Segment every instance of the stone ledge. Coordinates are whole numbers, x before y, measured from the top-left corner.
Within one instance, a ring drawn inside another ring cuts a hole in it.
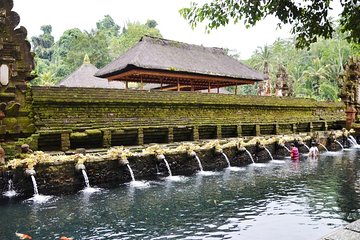
[[[359,240],[360,238],[360,220],[358,220],[354,222],[330,234],[320,239],[321,240]]]

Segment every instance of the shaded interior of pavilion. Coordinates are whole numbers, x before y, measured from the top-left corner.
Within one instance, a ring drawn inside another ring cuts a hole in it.
[[[258,81],[243,79],[239,79],[221,76],[213,76],[172,71],[141,69],[133,69],[108,77],[108,81],[120,81],[124,83],[125,89],[149,90],[166,91],[184,91],[193,92],[224,93],[227,87],[233,86],[234,93],[236,95],[238,86],[249,84],[253,84]]]

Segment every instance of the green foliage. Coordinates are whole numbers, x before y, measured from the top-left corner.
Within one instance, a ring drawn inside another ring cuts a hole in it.
[[[148,21],[144,24],[149,28],[154,28],[158,25],[156,21],[154,20],[146,20]]]
[[[247,0],[238,1],[232,0],[213,0],[202,5],[192,2],[189,8],[184,8],[180,10],[181,15],[190,23],[192,27],[196,27],[198,23],[205,21],[208,30],[227,25],[232,19],[234,23],[242,21],[246,28],[252,27],[258,22],[264,19],[269,15],[273,15],[279,19],[281,23],[278,25],[287,24],[291,24],[292,28],[291,32],[296,35],[296,46],[301,48],[306,47],[315,42],[321,37],[326,39],[331,38],[334,31],[329,14],[331,0],[305,0],[301,1],[293,0],[266,0],[259,1]],[[343,8],[340,17],[340,21],[341,31],[347,33],[347,39],[360,44],[360,5],[358,0],[345,0],[340,2]]]
[[[269,71],[269,77],[272,85],[274,88],[277,79],[276,75],[279,64],[285,67],[289,78],[289,86],[296,97],[307,97],[322,100],[338,100],[338,79],[339,73],[343,70],[343,66],[349,57],[359,53],[354,47],[345,40],[341,40],[345,37],[338,31],[334,35],[333,39],[319,39],[317,43],[312,44],[310,49],[296,49],[295,44],[293,40],[283,40],[279,39],[269,46],[259,47],[246,63],[258,70],[263,71],[264,62],[268,63]]]
[[[43,32],[40,36],[31,38],[31,43],[32,41],[34,51],[37,56],[42,59],[46,59],[50,61],[52,57],[53,51],[52,47],[54,43],[54,37],[51,35],[52,29],[51,25],[45,25],[40,27]]]
[[[54,85],[70,74],[83,64],[84,55],[88,55],[92,64],[99,68],[103,67],[110,62],[121,53],[123,53],[137,43],[140,38],[146,35],[161,37],[160,31],[156,28],[157,24],[155,20],[148,20],[146,24],[134,23],[127,23],[126,30],[120,33],[120,26],[115,23],[111,16],[105,14],[104,18],[96,23],[96,29],[93,29],[89,32],[75,28],[66,30],[56,43],[52,34],[52,27],[49,25],[42,26],[41,29],[44,32],[40,36],[32,37],[32,43],[35,54],[36,66],[35,73],[38,77],[32,81],[32,85]]]
[[[114,58],[130,49],[132,47],[144,36],[162,37],[162,36],[159,30],[155,28],[149,26],[157,26],[154,24],[158,24],[153,20],[148,20],[146,24],[141,24],[137,22],[131,22],[127,23],[127,27],[123,30],[123,34],[118,38],[114,38],[111,43],[110,45],[111,53],[111,57]],[[152,23],[152,22],[152,21],[156,23]]]

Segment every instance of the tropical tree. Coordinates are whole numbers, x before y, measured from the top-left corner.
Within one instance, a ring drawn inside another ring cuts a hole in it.
[[[123,53],[132,47],[144,36],[162,37],[162,36],[159,30],[152,26],[156,26],[156,22],[152,20],[148,20],[146,24],[141,24],[138,22],[129,22],[126,27],[123,31],[123,34],[118,38],[114,38],[110,46],[110,51],[112,59],[113,58],[118,57],[118,55]]]
[[[320,37],[327,39],[332,37],[335,30],[332,24],[332,20],[329,13],[332,8],[330,4],[334,1],[328,0],[305,0],[301,1],[293,0],[263,0],[259,1],[247,0],[238,1],[232,0],[222,1],[224,0],[212,0],[202,5],[192,2],[189,8],[184,8],[179,11],[186,20],[194,27],[199,23],[205,21],[207,26],[208,30],[227,25],[231,20],[235,23],[242,21],[247,28],[256,25],[256,23],[266,18],[267,16],[272,15],[279,19],[280,25],[287,24],[292,24],[291,32],[296,35],[296,47],[307,47],[312,43],[316,42]],[[358,0],[342,0],[340,2],[342,9],[340,16],[340,30],[347,33],[346,38],[350,41],[360,43],[360,5]]]
[[[52,56],[53,52],[54,38],[51,34],[52,32],[52,26],[50,25],[44,25],[40,27],[43,32],[41,35],[32,37],[31,40],[34,52],[39,58],[44,59],[51,61]]]

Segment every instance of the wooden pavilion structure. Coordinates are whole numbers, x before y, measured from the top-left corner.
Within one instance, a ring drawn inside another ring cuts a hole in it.
[[[138,82],[142,86],[146,83],[158,84],[153,90],[192,91],[197,91],[207,89],[209,93],[211,89],[216,88],[218,89],[229,86],[236,86],[246,84],[253,84],[266,78],[263,74],[243,64],[237,60],[227,55],[224,49],[218,48],[212,48],[152,37],[145,36],[131,49],[103,68],[96,73],[96,77],[106,78],[110,81],[124,81],[127,88],[129,82]]]

